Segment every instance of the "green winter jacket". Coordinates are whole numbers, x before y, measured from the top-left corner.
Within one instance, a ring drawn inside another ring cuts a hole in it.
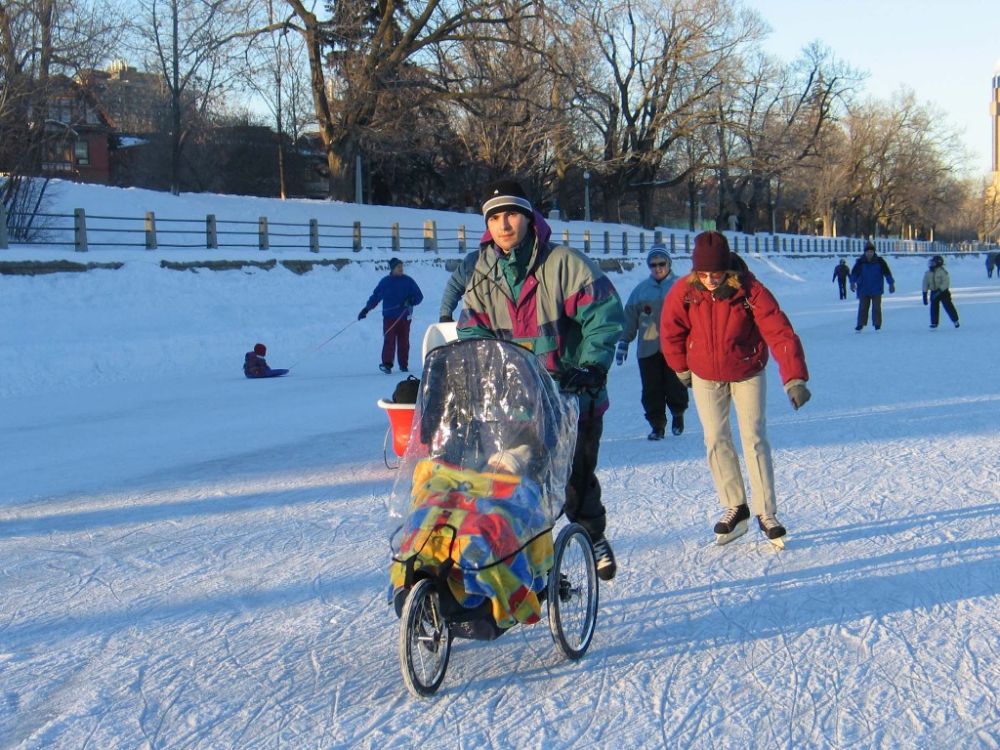
[[[573,248],[548,243],[550,230],[540,215],[535,215],[536,234],[506,255],[497,251],[490,238],[486,240],[466,289],[463,312],[458,324],[458,338],[496,338],[515,342],[534,352],[548,372],[558,380],[564,372],[576,366],[597,365],[606,373],[612,362],[616,343],[621,335],[624,317],[621,301],[611,281],[596,264]],[[598,391],[580,394],[581,420],[604,412],[608,407],[607,389],[602,388]]]

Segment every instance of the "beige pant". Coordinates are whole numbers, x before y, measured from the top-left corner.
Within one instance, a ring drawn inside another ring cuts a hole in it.
[[[703,427],[708,463],[719,498],[724,507],[733,507],[747,503],[746,492],[738,458],[735,451],[730,420],[730,404],[734,405],[749,479],[752,503],[751,510],[754,515],[774,515],[776,511],[773,466],[770,446],[767,438],[765,418],[766,396],[765,371],[746,380],[737,382],[720,382],[704,380],[692,373],[692,391],[700,421]]]

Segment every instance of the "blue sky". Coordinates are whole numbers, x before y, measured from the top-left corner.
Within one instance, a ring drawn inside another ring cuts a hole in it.
[[[765,49],[783,59],[791,61],[808,42],[818,39],[832,49],[840,59],[870,74],[864,91],[880,99],[887,99],[904,84],[914,90],[919,101],[933,103],[944,111],[948,123],[960,132],[972,156],[969,167],[976,177],[991,170],[991,119],[989,113],[992,75],[1000,62],[1000,0],[793,0],[744,0],[747,6],[756,9],[773,30],[764,44]]]

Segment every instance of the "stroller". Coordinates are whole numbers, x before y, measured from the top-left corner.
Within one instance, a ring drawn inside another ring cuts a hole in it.
[[[557,386],[532,353],[516,344],[495,340],[468,340],[447,344],[431,351],[426,358],[411,431],[390,501],[391,551],[389,598],[400,618],[399,651],[403,678],[410,692],[422,697],[436,692],[444,679],[454,638],[493,640],[515,625],[537,623],[546,608],[550,632],[559,649],[569,659],[579,659],[587,651],[594,632],[598,602],[598,585],[590,537],[578,523],[564,526],[553,543],[553,527],[561,512],[575,444],[578,409],[576,401],[559,393]]]

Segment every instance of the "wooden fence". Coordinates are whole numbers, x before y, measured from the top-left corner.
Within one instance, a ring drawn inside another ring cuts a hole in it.
[[[264,251],[279,249],[308,249],[311,253],[332,252],[360,253],[366,249],[379,249],[397,252],[408,250],[464,254],[478,245],[481,227],[468,230],[463,224],[442,230],[434,220],[426,220],[421,227],[402,227],[398,222],[387,226],[362,225],[360,220],[347,225],[325,224],[311,218],[306,223],[278,222],[261,215],[257,220],[222,220],[213,214],[194,219],[162,218],[149,211],[142,217],[87,215],[83,209],[75,209],[72,214],[35,214],[40,226],[35,239],[17,245],[71,246],[80,253],[96,248],[124,247],[149,250],[170,249],[253,249]],[[651,230],[598,231],[565,227],[553,233],[555,238],[591,254],[644,256],[652,244],[664,244],[671,253],[690,253],[695,233],[681,230]],[[866,240],[859,238],[836,238],[812,236],[726,233],[736,252],[755,253],[859,255]],[[888,238],[874,240],[879,253],[979,251],[979,246],[956,247],[942,243]],[[0,249],[9,248],[5,210],[0,204]]]

